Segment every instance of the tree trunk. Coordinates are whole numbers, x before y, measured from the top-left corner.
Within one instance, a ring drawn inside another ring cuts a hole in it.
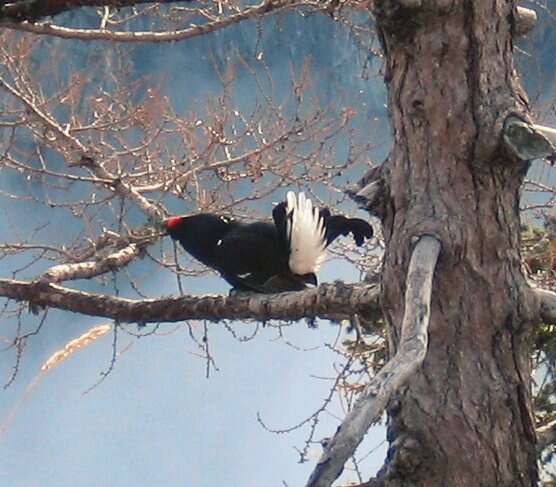
[[[376,0],[373,7],[386,55],[386,76],[394,135],[394,148],[384,168],[387,192],[382,218],[387,248],[383,276],[383,307],[391,330],[391,353],[396,351],[403,313],[405,279],[413,242],[418,235],[432,234],[442,242],[442,251],[435,276],[430,329],[429,350],[422,369],[389,406],[389,454],[381,475],[386,486],[492,487],[536,485],[537,477],[534,428],[530,397],[529,326],[536,308],[520,266],[519,244],[520,226],[518,206],[520,187],[527,165],[503,150],[500,134],[506,117],[512,113],[527,117],[527,102],[514,72],[512,46],[512,23],[516,5],[510,0]]]

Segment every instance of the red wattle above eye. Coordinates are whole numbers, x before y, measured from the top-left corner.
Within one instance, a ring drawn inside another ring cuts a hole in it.
[[[163,224],[166,229],[171,229],[178,225],[181,221],[183,217],[178,216],[174,216],[167,219],[163,221]]]

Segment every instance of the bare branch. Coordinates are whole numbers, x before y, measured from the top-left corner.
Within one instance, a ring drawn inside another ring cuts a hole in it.
[[[152,2],[152,0],[14,0],[10,2],[3,2],[0,6],[0,19],[7,18],[21,21],[24,20],[30,21],[37,20],[44,17],[57,15],[63,12],[75,9],[82,7],[107,6],[119,7],[130,6]],[[192,0],[172,0],[175,2],[189,2]]]
[[[344,192],[357,203],[361,208],[366,210],[370,213],[379,217],[385,213],[383,207],[386,195],[388,191],[386,179],[384,176],[386,162],[380,165],[372,167],[360,180]]]
[[[100,179],[99,183],[104,184],[121,196],[129,198],[146,214],[152,218],[157,219],[162,219],[163,215],[162,211],[153,204],[131,185],[124,182],[106,169],[95,158],[94,151],[90,150],[76,138],[70,134],[70,130],[64,130],[56,120],[46,112],[41,110],[36,104],[21,92],[0,77],[0,88],[4,89],[21,102],[47,129],[52,131],[55,136],[70,148],[69,155],[68,166],[81,166],[85,167],[95,176]]]
[[[428,341],[428,327],[430,316],[430,306],[432,290],[432,281],[441,246],[439,241],[431,236],[423,236],[415,246],[409,265],[406,283],[405,308],[400,346],[396,354],[367,385],[352,409],[346,417],[327,446],[324,453],[308,481],[307,487],[329,487],[340,475],[346,462],[351,458],[370,427],[385,409],[390,398],[416,371],[426,356]]]
[[[518,6],[516,10],[515,21],[514,26],[516,35],[524,35],[528,33],[533,30],[536,25],[537,21],[537,15],[534,10]]]
[[[199,25],[191,24],[187,29],[173,30],[167,30],[158,32],[150,31],[129,32],[119,31],[111,31],[103,29],[84,29],[59,26],[48,23],[24,23],[4,21],[0,25],[6,28],[30,32],[40,35],[47,35],[64,38],[87,40],[107,40],[115,42],[167,42],[183,40],[203,35],[243,21],[258,16],[277,12],[287,8],[292,8],[302,5],[308,5],[308,1],[282,0],[263,0],[260,4],[246,8],[238,13]],[[316,1],[314,6],[318,6]]]
[[[552,291],[546,289],[536,288],[538,289],[533,289],[533,291],[539,300],[540,308],[540,318],[543,323],[550,324],[556,324],[556,293]]]
[[[542,158],[550,158],[556,156],[556,129],[530,123],[518,117],[511,115],[506,120],[504,124],[503,135],[503,139],[509,149],[518,157],[522,160],[530,160]]]
[[[33,101],[32,101],[26,96],[0,77],[0,86],[16,98],[30,111],[34,114],[43,125],[53,131],[55,135],[69,145],[73,151],[78,153],[78,158],[87,157],[87,158],[91,157],[88,153],[87,148],[77,139],[70,134],[69,131],[65,130],[48,114],[40,110]]]
[[[111,318],[123,322],[147,323],[154,322],[174,322],[194,319],[216,321],[225,319],[246,320],[244,319],[267,320],[273,319],[294,320],[316,317],[339,320],[358,312],[365,315],[379,311],[378,299],[379,293],[377,287],[360,284],[354,285],[346,285],[339,281],[332,284],[323,284],[315,288],[304,291],[267,295],[240,293],[229,297],[212,295],[173,297],[162,299],[133,300],[105,295],[89,293],[39,281],[31,282],[6,279],[0,279],[0,296],[20,301],[28,301],[35,306],[50,307],[92,316]]]
[[[121,179],[116,177],[104,168],[102,165],[91,159],[82,159],[77,165],[81,165],[85,166],[97,177],[101,179],[107,179],[111,180],[110,187],[122,197],[126,197],[133,201],[145,214],[156,220],[159,220],[163,218],[163,214],[161,210],[140,193],[134,186],[124,183]]]
[[[130,245],[97,261],[82,262],[69,264],[62,264],[54,266],[41,275],[38,279],[42,282],[50,282],[57,283],[68,280],[82,279],[86,279],[98,276],[107,272],[119,269],[127,265],[140,254],[142,247],[136,244],[132,243]]]
[[[538,427],[536,431],[537,435],[537,450],[540,452],[549,446],[556,443],[556,420],[554,420],[545,425]]]

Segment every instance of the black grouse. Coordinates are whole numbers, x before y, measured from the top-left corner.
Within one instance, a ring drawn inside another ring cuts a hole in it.
[[[373,230],[369,223],[359,218],[349,218],[339,215],[332,215],[328,209],[314,208],[311,201],[302,193],[288,192],[286,201],[276,205],[273,211],[273,222],[241,223],[230,217],[211,214],[198,214],[190,216],[174,216],[164,220],[163,225],[167,232],[174,240],[178,240],[185,250],[203,264],[218,271],[226,281],[238,290],[265,293],[300,290],[317,284],[316,272],[324,259],[326,247],[339,236],[351,233],[358,246],[373,235]]]

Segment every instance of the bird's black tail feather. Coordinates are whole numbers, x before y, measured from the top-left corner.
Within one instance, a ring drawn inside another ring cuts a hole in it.
[[[332,216],[328,208],[324,208],[320,210],[320,216],[324,219],[326,232],[325,231],[326,242],[326,246],[330,245],[338,236],[346,236],[350,233],[352,234],[357,246],[361,246],[366,239],[370,239],[374,234],[372,226],[364,220],[359,218],[350,218],[340,215],[336,215]],[[286,237],[286,220],[292,216],[286,214],[286,202],[282,202],[275,206],[273,213],[273,218],[279,234],[282,240],[282,244],[287,247],[289,244]]]
[[[357,246],[361,246],[365,240],[371,238],[373,235],[373,229],[371,225],[364,220],[357,218],[348,218],[341,215],[337,215],[331,216],[328,209],[321,210],[321,216],[325,219],[326,237],[326,246],[330,245],[339,235],[346,236],[350,233],[352,234]]]

